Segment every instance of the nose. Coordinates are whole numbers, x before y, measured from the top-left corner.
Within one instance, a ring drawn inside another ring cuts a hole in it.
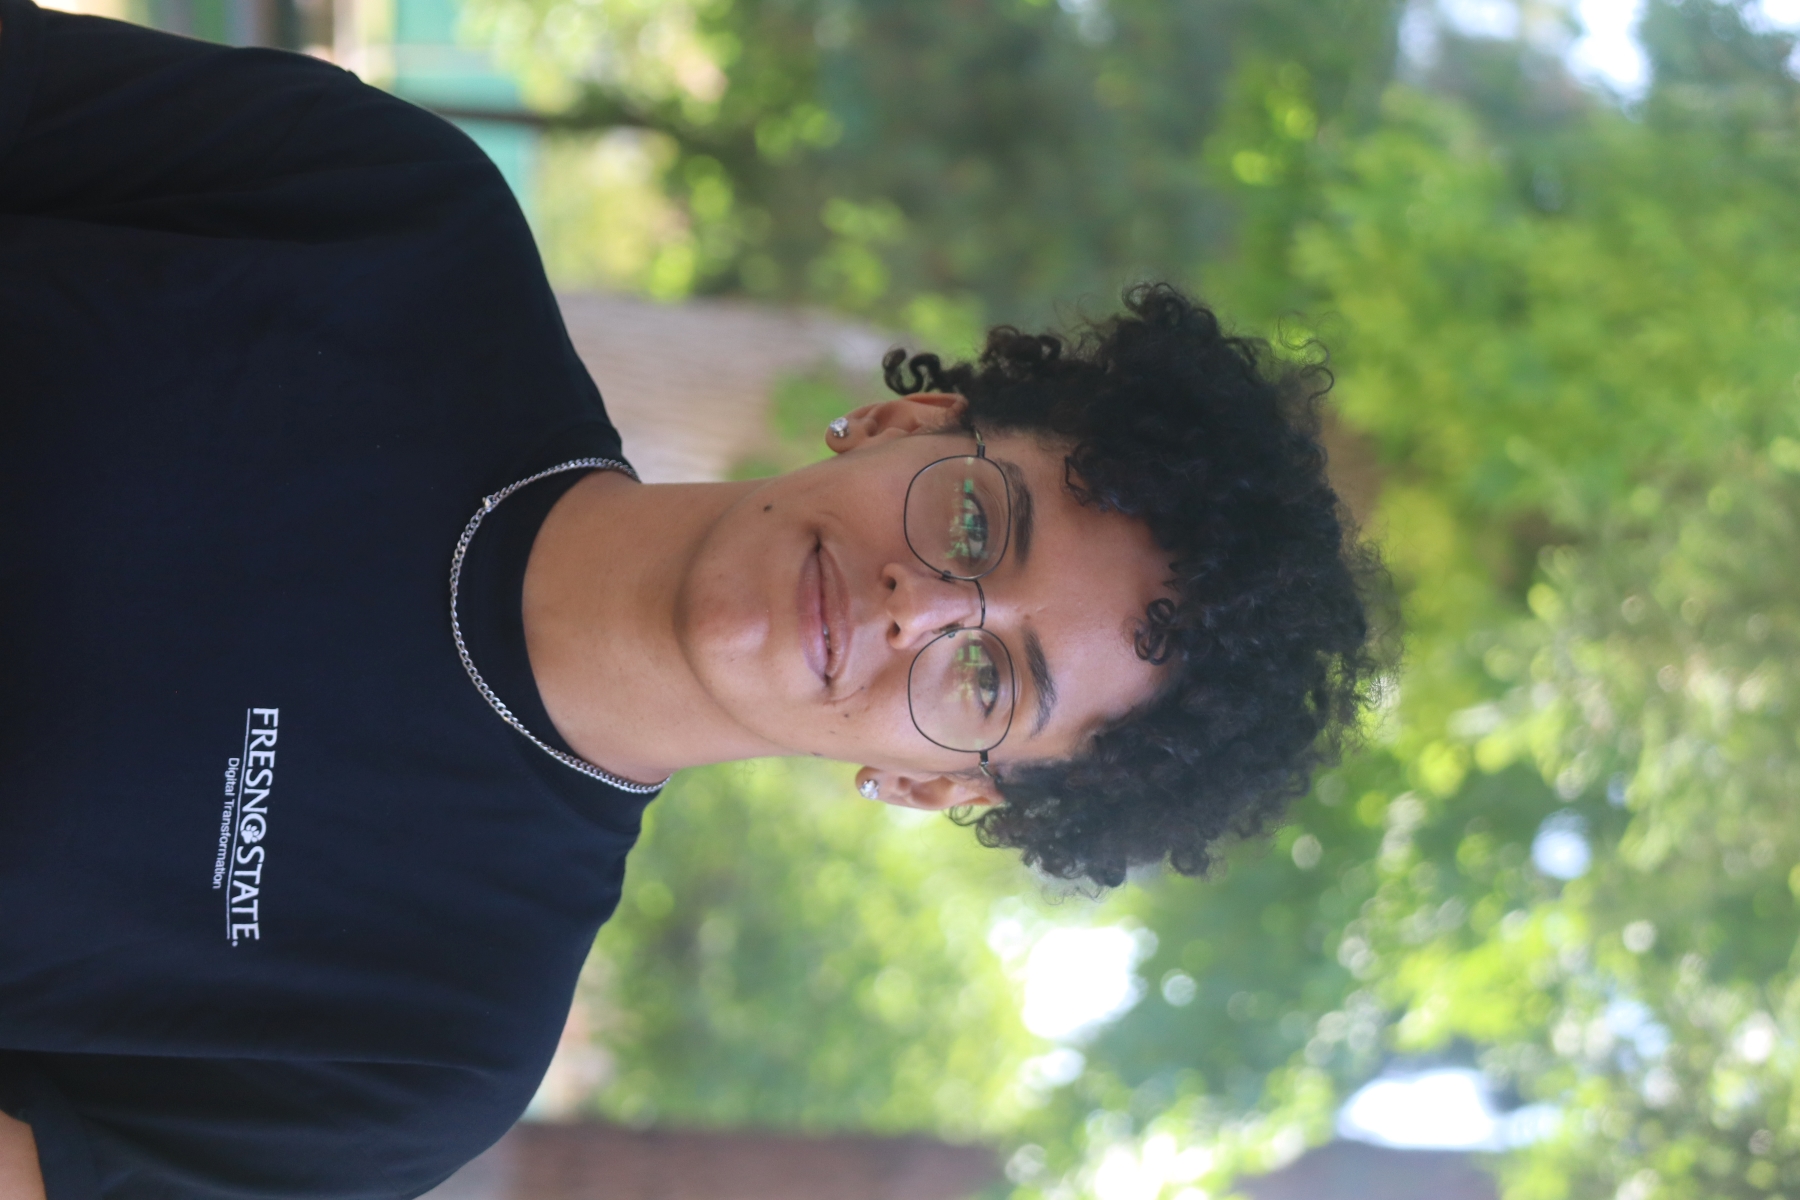
[[[882,575],[889,591],[885,607],[889,619],[888,640],[896,649],[918,649],[949,626],[974,626],[980,621],[981,602],[975,583],[958,580],[945,580],[919,565],[895,563],[884,568]]]

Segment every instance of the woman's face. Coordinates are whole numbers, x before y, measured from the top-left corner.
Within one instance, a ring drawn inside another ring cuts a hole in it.
[[[942,748],[923,737],[908,713],[908,675],[919,650],[950,625],[975,626],[981,615],[974,585],[945,581],[916,557],[904,534],[903,515],[908,486],[923,467],[937,459],[976,453],[972,434],[935,432],[962,401],[950,396],[906,397],[858,410],[835,458],[769,481],[749,493],[712,528],[682,584],[676,619],[681,646],[703,687],[748,731],[789,751],[863,764],[887,800],[928,808],[983,799],[976,754]],[[1003,641],[1013,661],[1015,715],[1010,730],[989,756],[1000,775],[1009,764],[1071,757],[1094,730],[1153,697],[1160,672],[1135,654],[1134,640],[1149,602],[1166,594],[1167,563],[1142,522],[1080,505],[1064,486],[1064,450],[1023,434],[987,435],[987,454],[1005,473],[1014,496],[1010,542],[997,567],[980,579],[986,598],[986,628]]]

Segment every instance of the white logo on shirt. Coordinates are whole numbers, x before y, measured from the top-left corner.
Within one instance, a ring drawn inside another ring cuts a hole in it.
[[[225,801],[221,817],[218,854],[214,866],[212,888],[227,890],[226,936],[234,947],[242,939],[260,940],[260,908],[266,852],[264,841],[268,833],[268,800],[273,789],[279,714],[279,708],[251,708],[246,711],[242,757],[228,759],[225,774]]]

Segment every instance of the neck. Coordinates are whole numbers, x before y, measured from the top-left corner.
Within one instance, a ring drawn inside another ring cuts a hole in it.
[[[758,484],[640,484],[617,472],[597,472],[582,479],[558,500],[534,540],[524,581],[523,617],[529,661],[543,703],[558,733],[579,756],[611,773],[651,783],[683,767],[779,753],[732,721],[703,689],[681,649],[676,624],[678,589],[712,523]]]

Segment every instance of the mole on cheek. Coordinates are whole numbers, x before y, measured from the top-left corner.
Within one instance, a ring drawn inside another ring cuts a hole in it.
[[[767,504],[763,507],[762,511],[766,513],[772,511],[773,504]]]

